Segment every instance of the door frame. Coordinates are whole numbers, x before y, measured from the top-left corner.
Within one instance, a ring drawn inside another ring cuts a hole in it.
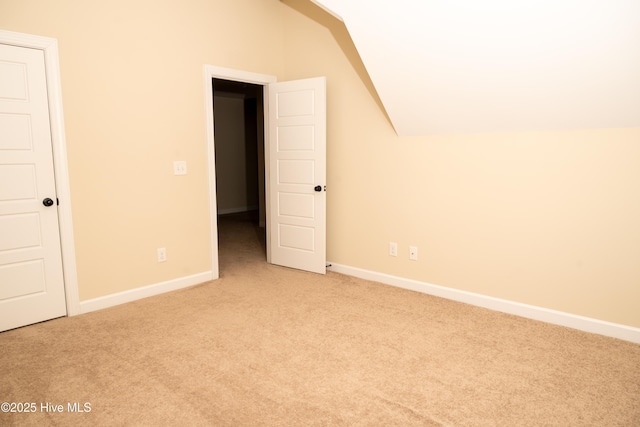
[[[209,195],[210,223],[211,273],[214,280],[219,278],[218,236],[217,215],[217,202],[215,156],[214,120],[212,79],[216,78],[239,82],[255,84],[263,86],[264,125],[265,163],[265,194],[269,194],[268,138],[268,94],[264,87],[269,84],[277,82],[277,76],[262,74],[210,65],[204,65],[203,78],[204,82],[206,135],[208,167]],[[270,234],[267,226],[267,262],[270,262],[269,242]],[[266,210],[266,215],[269,216],[269,199],[265,196]],[[268,224],[268,217],[266,223]]]
[[[66,301],[67,316],[72,316],[80,314],[80,308],[75,250],[68,169],[68,163],[63,115],[59,60],[57,40],[52,38],[8,31],[0,30],[0,43],[20,47],[38,49],[44,52],[45,67],[52,146],[56,193],[59,203],[57,207],[62,258],[63,277]]]

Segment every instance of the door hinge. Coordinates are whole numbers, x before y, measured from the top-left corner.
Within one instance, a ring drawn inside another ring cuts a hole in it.
[[[60,199],[56,198],[56,203],[57,207],[59,204],[59,200]]]

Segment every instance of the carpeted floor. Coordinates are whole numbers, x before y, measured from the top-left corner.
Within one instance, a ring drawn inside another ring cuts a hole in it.
[[[334,273],[321,276],[266,264],[261,231],[242,215],[220,220],[221,280],[72,318],[64,318],[0,333],[0,402],[35,404],[36,413],[0,413],[0,425],[80,425],[361,426],[640,426],[640,345],[511,316]],[[69,404],[91,412],[69,413]]]

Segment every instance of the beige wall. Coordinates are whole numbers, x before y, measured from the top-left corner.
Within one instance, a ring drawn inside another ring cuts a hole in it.
[[[327,75],[328,95],[328,260],[337,263],[613,322],[640,327],[640,129],[604,129],[551,132],[496,133],[397,138],[377,100],[342,24],[303,0],[285,0],[286,36],[286,79]],[[408,245],[419,246],[419,261],[408,260]],[[388,256],[388,241],[399,243],[399,257]]]
[[[640,129],[611,129],[399,138],[394,134],[342,25],[304,0],[219,0],[171,2],[113,0],[109,2],[0,0],[0,28],[58,38],[59,45],[81,301],[92,298],[209,270],[207,183],[202,64],[213,64],[291,79],[326,75],[328,89],[328,259],[333,262],[618,323],[640,327],[640,170]],[[173,177],[172,160],[188,160],[189,176]],[[167,246],[169,262],[158,265],[154,249]],[[419,246],[419,262],[410,262],[407,255],[409,244]],[[400,251],[398,258],[388,257],[388,241],[397,241]]]
[[[81,301],[211,270],[210,260],[208,192],[203,81],[203,64],[209,64],[279,76],[282,69],[282,6],[278,0],[96,1],[74,0],[45,1],[33,0],[0,0],[0,29],[58,38],[80,296]],[[173,160],[187,160],[188,176],[173,176]],[[160,264],[156,261],[156,247],[167,247],[168,262]]]

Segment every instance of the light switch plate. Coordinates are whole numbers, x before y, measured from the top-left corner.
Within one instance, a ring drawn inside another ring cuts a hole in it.
[[[186,175],[187,173],[187,165],[186,161],[174,161],[174,175]]]
[[[394,257],[398,255],[397,254],[398,248],[397,243],[393,242],[389,242],[389,255]]]

